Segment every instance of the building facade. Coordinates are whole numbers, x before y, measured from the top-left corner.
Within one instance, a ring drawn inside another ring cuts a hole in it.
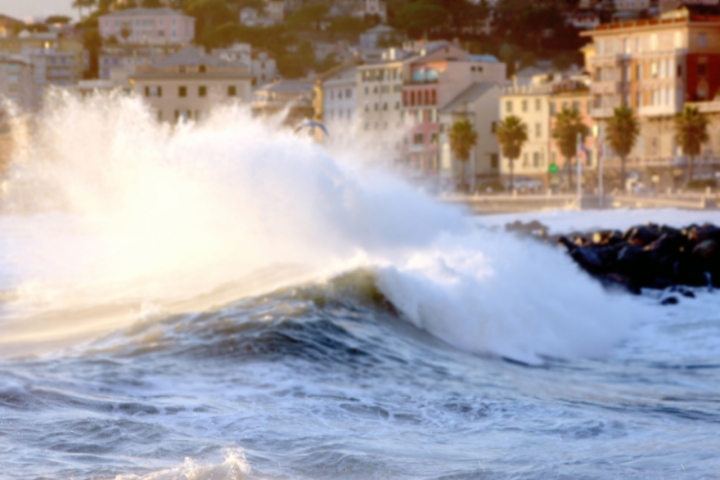
[[[315,112],[316,118],[324,123],[330,134],[325,140],[326,144],[336,146],[347,146],[352,144],[356,136],[357,121],[356,108],[357,66],[352,64],[338,66],[325,74],[320,78],[316,80],[315,91]]]
[[[118,42],[124,44],[136,44],[159,45],[173,44],[186,45],[193,41],[195,37],[195,19],[178,11],[167,8],[152,9],[148,8],[133,8],[120,10],[98,17],[100,36],[106,41],[113,38]]]
[[[612,114],[614,108],[624,105],[633,109],[640,120],[640,135],[629,158],[629,168],[638,172],[649,171],[664,177],[676,177],[682,174],[681,168],[685,161],[675,139],[674,130],[674,116],[682,110],[686,102],[704,102],[713,99],[720,89],[720,11],[716,8],[688,6],[666,12],[658,18],[602,25],[593,31],[582,33],[593,41],[586,49],[586,69],[592,73],[592,116],[599,120],[601,139],[604,135],[604,123]],[[664,178],[663,183],[675,184],[677,180]],[[604,148],[605,155],[612,158],[613,153]]]
[[[474,83],[439,110],[440,134],[439,144],[441,153],[440,168],[440,177],[443,184],[453,185],[468,184],[471,190],[484,189],[499,178],[499,149],[495,129],[500,117],[499,106],[500,97],[503,91],[502,87],[494,83],[485,83]],[[455,123],[461,120],[469,120],[477,134],[477,144],[472,150],[470,158],[465,165],[454,156],[450,143],[449,133]],[[464,181],[460,178],[465,175]]]
[[[194,120],[199,121],[205,119],[215,106],[232,102],[251,102],[251,76],[247,65],[230,63],[207,54],[200,48],[188,47],[179,52],[156,62],[150,66],[141,66],[129,79],[135,93],[144,98],[155,112],[159,121],[174,122],[185,120]]]
[[[36,108],[38,104],[37,91],[35,87],[34,66],[27,58],[19,55],[3,54],[0,57],[0,97],[11,101],[22,110],[27,111]]]
[[[404,84],[402,92],[402,107],[406,131],[403,149],[403,158],[410,168],[428,175],[438,175],[440,167],[439,139],[440,127],[438,112],[459,94],[474,83],[504,83],[506,75],[506,65],[491,56],[477,56],[471,55],[456,45],[448,42],[442,42],[431,47],[425,54],[408,64],[408,77]]]
[[[150,66],[157,61],[179,51],[180,47],[171,45],[158,46],[146,45],[106,45],[100,51],[98,55],[99,72],[99,78],[103,80],[111,80],[119,86],[128,86],[128,78],[140,68]]]

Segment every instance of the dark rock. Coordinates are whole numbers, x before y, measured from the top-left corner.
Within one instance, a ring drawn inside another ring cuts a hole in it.
[[[614,244],[618,243],[622,241],[622,232],[615,230],[600,230],[602,231],[597,231],[592,234],[592,243],[598,245],[605,246]]]
[[[549,230],[548,227],[536,220],[531,221],[526,223],[516,220],[515,222],[509,223],[505,225],[505,230],[509,232],[513,232],[530,235],[531,234],[536,235],[542,237],[546,237]]]
[[[679,303],[679,299],[675,296],[669,296],[661,300],[660,304],[663,305],[675,305]]]
[[[597,275],[596,277],[605,288],[619,288],[637,296],[641,294],[641,287],[629,277],[615,273],[609,273],[607,274]]]
[[[696,261],[703,263],[711,263],[717,261],[720,252],[717,241],[711,239],[707,239],[697,244],[692,251],[692,255]]]
[[[625,235],[627,243],[638,246],[643,247],[650,244],[659,238],[661,234],[660,229],[655,226],[638,226],[630,229]]]

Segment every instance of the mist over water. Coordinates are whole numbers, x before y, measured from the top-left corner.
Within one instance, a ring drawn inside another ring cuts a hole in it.
[[[700,479],[717,474],[709,441],[716,437],[719,340],[715,294],[698,290],[697,302],[677,311],[661,309],[652,295],[636,298],[606,292],[558,250],[507,234],[453,206],[440,204],[381,167],[383,154],[360,147],[330,154],[305,136],[277,128],[279,120],[257,121],[242,107],[219,108],[206,122],[172,127],[157,124],[138,98],[116,96],[76,97],[57,94],[30,130],[16,130],[21,145],[8,184],[7,213],[0,217],[0,323],[4,329],[0,367],[0,462],[12,478],[225,479],[254,478],[582,478],[655,478],[666,472],[688,472]]]

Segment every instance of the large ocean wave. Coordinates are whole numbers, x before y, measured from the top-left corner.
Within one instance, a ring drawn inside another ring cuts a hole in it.
[[[64,331],[80,336],[85,316],[93,336],[160,311],[167,314],[207,310],[229,301],[312,280],[319,283],[362,267],[372,272],[378,289],[405,319],[452,345],[470,352],[489,352],[527,362],[538,362],[540,355],[568,357],[601,356],[621,337],[625,326],[636,314],[624,298],[609,295],[587,278],[559,252],[496,232],[477,230],[460,209],[440,204],[380,169],[366,167],[357,152],[333,157],[310,140],[251,119],[248,111],[238,107],[219,110],[204,124],[157,125],[138,99],[99,95],[85,100],[59,93],[37,122],[35,132],[18,152],[8,202],[23,214],[4,219],[3,249],[8,266],[4,295],[12,311],[6,315],[17,341],[26,341],[25,325],[48,332],[46,343],[61,342]],[[63,323],[52,312],[73,312],[74,325]]]

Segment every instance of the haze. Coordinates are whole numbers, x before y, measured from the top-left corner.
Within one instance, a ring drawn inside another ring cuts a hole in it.
[[[72,0],[0,0],[0,12],[7,15],[20,19],[24,19],[28,17],[41,16],[45,16],[53,14],[63,14],[75,16],[76,12],[71,8]]]

